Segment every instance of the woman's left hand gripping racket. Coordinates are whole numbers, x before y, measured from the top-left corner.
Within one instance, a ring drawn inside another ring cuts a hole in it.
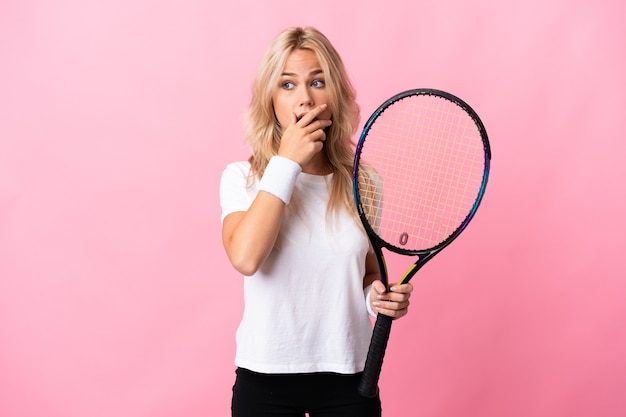
[[[408,282],[423,265],[455,239],[466,227],[476,212],[484,193],[489,173],[491,153],[486,131],[479,117],[465,102],[446,92],[429,89],[405,91],[389,99],[378,108],[366,123],[357,146],[353,169],[353,184],[356,206],[377,258],[382,282],[389,286],[383,248],[402,255],[417,256],[417,260],[399,281],[399,285]],[[359,391],[363,396],[374,397],[378,390],[378,383],[384,355],[391,328],[392,318],[378,313]]]

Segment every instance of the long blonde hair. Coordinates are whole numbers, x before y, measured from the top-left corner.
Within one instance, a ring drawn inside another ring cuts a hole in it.
[[[250,159],[252,175],[260,179],[271,157],[277,154],[282,133],[281,127],[276,119],[272,103],[272,96],[279,83],[279,79],[289,54],[296,49],[310,50],[315,53],[324,75],[329,98],[328,105],[332,115],[333,124],[327,130],[324,148],[333,172],[330,197],[327,208],[327,215],[336,214],[341,207],[356,216],[352,194],[352,166],[354,155],[354,146],[353,137],[359,124],[360,110],[356,100],[356,93],[348,77],[341,57],[327,38],[315,28],[289,28],[280,33],[270,44],[262,58],[253,83],[251,101],[247,115],[247,138],[252,151]],[[293,195],[291,206],[297,208],[297,195]]]

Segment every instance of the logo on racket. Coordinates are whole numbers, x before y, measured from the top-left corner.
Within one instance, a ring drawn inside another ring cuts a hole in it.
[[[405,246],[407,244],[409,237],[408,233],[407,232],[403,232],[400,236],[399,243],[403,246]]]

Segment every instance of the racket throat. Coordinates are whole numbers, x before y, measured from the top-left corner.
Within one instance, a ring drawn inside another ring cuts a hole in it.
[[[414,275],[438,252],[433,251],[421,256],[420,256],[418,260],[408,269],[398,282],[399,285],[409,282]]]

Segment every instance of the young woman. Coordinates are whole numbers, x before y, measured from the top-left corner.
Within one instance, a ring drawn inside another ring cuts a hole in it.
[[[351,173],[354,151],[352,139],[359,121],[359,108],[340,56],[325,36],[314,28],[291,28],[279,34],[266,51],[254,81],[247,128],[252,154],[249,160],[229,164],[223,172],[220,189],[223,244],[233,267],[244,276],[244,314],[237,332],[236,375],[232,403],[233,416],[333,416],[381,416],[380,398],[362,398],[356,391],[372,334],[369,315],[380,313],[396,318],[406,315],[413,286],[409,284],[392,286],[390,292],[378,279],[378,266],[355,210],[352,194]]]

